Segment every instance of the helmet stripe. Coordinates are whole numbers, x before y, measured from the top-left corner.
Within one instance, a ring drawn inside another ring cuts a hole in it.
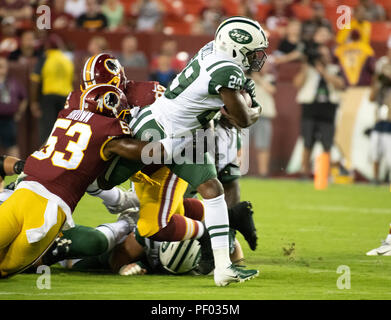
[[[84,110],[85,103],[84,98],[90,91],[96,88],[107,85],[105,84],[97,84],[99,85],[94,85],[90,87],[82,93],[81,97],[80,98],[80,107],[79,105],[80,110]]]
[[[86,74],[87,66],[89,63],[92,57],[90,57],[90,59],[89,57],[84,65],[83,72],[83,81],[87,81],[86,78]]]
[[[91,66],[93,61],[96,56],[96,55],[92,57],[91,57],[86,64],[87,65],[86,68],[85,73],[84,71],[85,77],[85,81],[89,82],[90,80],[91,82]]]
[[[194,240],[190,240],[190,242],[188,242],[188,244],[182,256],[175,269],[174,268],[174,272],[177,272],[186,258],[187,258],[188,253],[190,250],[193,244]]]
[[[99,55],[96,55],[92,62],[91,68],[90,75],[92,75],[92,71],[95,70],[95,65],[99,58],[102,54],[97,54]],[[95,77],[92,79],[93,78],[89,79],[94,83],[92,84],[96,84]]]
[[[259,30],[261,30],[259,26],[254,22],[250,19],[244,17],[236,16],[235,16],[228,19],[221,23],[221,24],[218,28],[215,34],[217,36],[218,33],[221,29],[223,27],[230,23],[239,22],[246,23],[253,26],[254,27]]]
[[[171,268],[171,267],[175,261],[181,249],[184,244],[183,240],[181,243],[180,241],[180,243],[175,251],[174,255],[173,256],[167,265],[167,268]]]

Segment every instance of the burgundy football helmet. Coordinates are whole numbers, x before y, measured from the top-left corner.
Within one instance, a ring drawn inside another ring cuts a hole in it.
[[[124,93],[118,88],[116,86],[104,84],[99,84],[90,87],[86,89],[83,93],[80,98],[80,110],[84,110],[103,115],[109,117],[122,119],[127,120],[126,118],[130,115],[130,109],[128,106],[127,99]]]
[[[106,53],[102,53],[91,57],[87,60],[83,68],[82,73],[81,86],[82,90],[86,90],[88,88],[93,85],[100,84],[109,84],[113,85],[117,87],[123,87],[120,89],[124,90],[126,80],[125,74],[123,68],[120,63],[115,57],[111,55]]]

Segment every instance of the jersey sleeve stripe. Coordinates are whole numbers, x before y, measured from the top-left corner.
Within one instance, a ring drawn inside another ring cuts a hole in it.
[[[206,71],[208,71],[215,67],[216,66],[223,63],[229,63],[234,64],[230,61],[226,61],[222,60],[224,61],[219,61],[211,65],[207,68],[206,67]]]
[[[109,142],[115,138],[116,137],[109,137],[102,145],[100,149],[100,157],[103,159],[101,160],[107,161],[111,159],[105,156],[103,151],[108,142]]]
[[[223,61],[225,62],[215,66],[208,71],[209,75],[211,75],[217,70],[221,68],[227,67],[231,67],[235,69],[236,70],[241,74],[244,72],[238,66],[231,62],[229,62]]]

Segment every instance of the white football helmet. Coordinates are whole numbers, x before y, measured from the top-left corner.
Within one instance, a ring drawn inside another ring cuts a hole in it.
[[[198,241],[194,239],[192,240],[187,240],[176,242],[162,242],[159,251],[159,255],[160,261],[162,265],[165,269],[171,273],[176,274],[181,274],[189,272],[197,267],[199,262],[201,253],[200,250],[200,245]]]
[[[264,51],[269,45],[265,32],[257,21],[245,17],[237,16],[233,16],[223,21],[217,29],[215,35],[215,44],[217,52],[222,52],[237,64],[242,67],[243,70],[260,71],[268,57]]]

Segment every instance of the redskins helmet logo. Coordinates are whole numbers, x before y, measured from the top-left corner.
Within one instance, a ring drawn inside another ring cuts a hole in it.
[[[110,91],[110,92],[105,93],[103,97],[103,106],[110,110],[113,110],[118,107],[120,103],[120,99],[118,95],[114,92]]]
[[[119,106],[120,102],[120,98],[119,97],[115,92],[111,91],[108,92],[104,93],[104,94],[101,100],[98,102],[97,109],[99,112],[103,113],[104,109],[105,108],[111,111],[112,111]]]
[[[119,63],[117,59],[106,59],[104,63],[105,68],[111,73],[115,75],[117,75],[119,74],[121,70],[121,65],[120,67]]]

